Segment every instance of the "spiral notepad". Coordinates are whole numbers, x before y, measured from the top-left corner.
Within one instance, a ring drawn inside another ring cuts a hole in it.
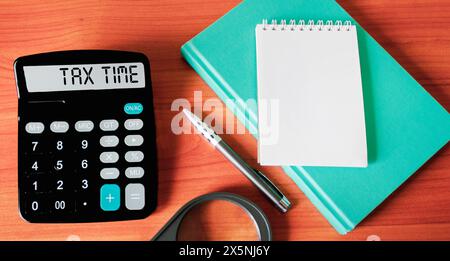
[[[258,149],[258,159],[261,165],[283,165],[367,167],[367,151],[363,96],[356,27],[348,21],[299,21],[291,20],[288,24],[284,19],[278,23],[275,19],[269,23],[265,20],[256,27],[257,71],[258,95],[258,128],[259,132]]]

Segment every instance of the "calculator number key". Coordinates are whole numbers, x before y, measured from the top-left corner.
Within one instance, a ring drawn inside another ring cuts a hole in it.
[[[89,167],[89,163],[87,159],[82,159],[80,165],[81,165],[81,169],[87,169]]]
[[[84,154],[89,153],[96,149],[92,149],[92,147],[91,140],[86,137],[83,137],[77,141],[74,149],[75,149],[76,152],[82,153]]]
[[[84,139],[81,141],[81,149],[85,150],[88,149],[89,145],[89,144],[88,140]]]
[[[57,142],[56,140],[55,147],[57,151],[62,151],[64,148],[64,142],[62,140],[58,140]]]
[[[34,140],[29,141],[26,146],[26,153],[33,154],[42,154],[45,152],[44,143],[41,139],[32,139]]]
[[[74,190],[77,192],[81,192],[82,193],[88,191],[90,188],[90,184],[91,186],[89,179],[88,180],[88,175],[81,175],[80,177],[73,181],[75,182],[74,186]]]
[[[82,157],[80,158],[82,159],[78,160],[77,167],[79,173],[83,175],[88,174],[89,169],[90,171],[91,165],[90,167],[91,163],[90,158],[86,158]]]
[[[32,188],[34,191],[38,191],[38,181],[36,180],[32,182]]]
[[[81,188],[85,190],[86,189],[88,189],[89,185],[89,183],[87,179],[82,179],[81,182]]]
[[[36,215],[43,214],[47,212],[48,211],[48,207],[46,203],[46,201],[39,197],[32,197],[25,201],[25,212],[29,214]]]
[[[35,152],[39,149],[38,148],[39,142],[37,141],[33,141],[31,142],[32,146],[32,151]]]
[[[33,161],[32,162],[31,167],[32,171],[36,171],[35,172],[39,171],[39,161],[37,160]]]
[[[60,191],[64,190],[64,181],[60,179],[59,179],[57,180],[56,181],[56,191]]]
[[[38,211],[39,209],[39,202],[37,201],[32,201],[31,204],[31,210],[34,211]]]
[[[54,161],[54,167],[53,165],[54,170],[56,170],[58,172],[63,170],[64,168],[64,160],[60,159],[58,159]]]
[[[29,177],[28,177],[26,181],[26,192],[30,192],[32,194],[39,194],[48,192],[48,184],[47,180],[43,177],[38,177],[34,175]]]
[[[55,198],[52,200],[50,200],[49,207],[51,212],[60,214],[70,212],[74,210],[74,203],[71,201],[67,200],[64,198]]]
[[[54,205],[53,205],[55,210],[64,210],[66,207],[66,202],[63,200],[56,200],[55,202],[54,200]]]
[[[27,158],[28,165],[27,170],[27,172],[33,174],[45,172],[47,169],[48,165],[46,164],[47,160],[42,156],[36,156],[35,154],[35,156]]]
[[[50,189],[53,194],[55,193],[60,194],[64,193],[68,191],[70,193],[72,189],[72,185],[70,181],[70,179],[64,178],[53,178],[55,179],[51,179],[50,184],[51,184]]]

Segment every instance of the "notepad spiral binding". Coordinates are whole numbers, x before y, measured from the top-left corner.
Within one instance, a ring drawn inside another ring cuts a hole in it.
[[[289,24],[287,24],[286,20],[281,20],[279,25],[276,19],[271,20],[271,23],[269,24],[267,19],[262,19],[262,30],[289,30],[293,31],[297,30],[304,31],[312,31],[316,30],[321,31],[350,31],[352,25],[351,21],[346,21],[336,20],[338,21],[327,20],[325,23],[323,20],[319,20],[315,23],[314,20],[308,20],[308,22],[301,20],[297,21],[293,19],[290,20]]]

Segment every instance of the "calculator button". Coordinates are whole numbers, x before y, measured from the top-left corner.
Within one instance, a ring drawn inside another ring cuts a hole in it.
[[[76,207],[77,211],[83,212],[84,211],[90,207],[89,201],[86,199],[81,199],[80,201],[80,199],[76,201]]]
[[[138,130],[142,129],[143,125],[143,121],[140,119],[129,119],[125,121],[124,125],[125,129],[130,130]]]
[[[81,158],[81,159],[78,164],[78,168],[79,166],[78,171],[82,173],[87,171],[90,165],[90,161],[86,158]]]
[[[87,193],[87,191],[89,191],[91,187],[90,181],[88,177],[88,174],[81,174],[78,179],[73,180],[74,184],[73,185],[74,191],[79,192],[81,196],[83,193]]]
[[[142,145],[144,140],[142,136],[140,135],[127,135],[124,140],[126,145],[129,146],[138,146]]]
[[[125,171],[126,178],[127,177],[131,179],[135,178],[139,178],[143,177],[144,173],[144,169],[141,167],[128,167]]]
[[[45,144],[42,140],[43,139],[34,139],[30,141],[29,141],[27,145],[26,152],[32,154],[41,154],[45,152],[46,151]]]
[[[100,155],[100,161],[103,163],[116,163],[118,161],[119,157],[118,153],[114,152],[102,152]]]
[[[132,162],[130,163],[137,162],[141,162],[143,160],[144,156],[144,154],[140,151],[127,151],[125,155],[125,160],[128,162]]]
[[[61,178],[56,178],[52,184],[52,191],[59,193],[64,192],[66,190],[70,190],[71,188],[70,184],[65,180]]]
[[[104,131],[114,131],[118,129],[119,125],[118,121],[114,120],[102,120],[100,123],[100,129]]]
[[[26,124],[25,129],[27,133],[32,134],[40,134],[44,131],[45,127],[43,123],[39,122],[30,122]]]
[[[52,145],[53,147],[50,148],[50,151],[55,153],[62,152],[64,151],[68,144],[63,140],[61,139],[57,139],[59,140],[55,140]]]
[[[89,141],[88,139],[81,139],[78,144],[78,147],[79,151],[87,151],[89,147],[90,146]]]
[[[104,179],[117,179],[119,175],[119,170],[116,168],[103,168],[100,172],[100,176]]]
[[[48,212],[48,201],[41,197],[30,197],[25,200],[25,210],[27,214],[36,215],[43,214],[47,212]]]
[[[84,195],[77,195],[75,204],[76,212],[81,213],[88,213],[95,209],[94,202],[92,199]]]
[[[92,131],[94,127],[94,123],[92,121],[88,120],[84,120],[82,121],[78,121],[75,123],[75,127],[76,131],[81,132],[88,132]]]
[[[65,170],[67,162],[63,159],[57,158],[58,159],[54,159],[52,162],[53,165],[52,166],[54,171],[57,172],[61,172]]]
[[[67,132],[69,128],[69,124],[67,122],[63,121],[53,121],[50,125],[50,130],[55,133],[65,133]]]
[[[48,182],[48,180],[40,175],[31,175],[33,176],[29,176],[26,180],[26,193],[36,194],[40,194],[45,193],[49,191]]]
[[[143,111],[143,107],[141,103],[127,103],[126,105],[125,103],[124,109],[125,113],[131,115],[135,115],[139,114]]]
[[[125,189],[125,205],[127,209],[132,210],[140,210],[144,208],[145,204],[145,190],[143,185],[141,184],[134,183],[132,184],[128,184]]]
[[[39,173],[43,172],[48,171],[49,166],[48,165],[48,159],[45,159],[42,154],[39,156],[35,156],[28,158],[27,159],[28,163],[28,167],[26,171],[29,173]]]
[[[110,136],[104,136],[100,138],[100,143],[102,147],[115,147],[117,146],[119,142],[119,138],[118,137],[113,135],[108,135]]]
[[[68,200],[64,197],[55,197],[49,201],[49,208],[51,212],[62,214],[64,213],[71,212],[74,210],[74,202],[70,200]]]
[[[102,210],[107,211],[115,211],[119,209],[120,205],[120,188],[118,185],[112,184],[106,184],[101,187],[100,192],[100,206]]]

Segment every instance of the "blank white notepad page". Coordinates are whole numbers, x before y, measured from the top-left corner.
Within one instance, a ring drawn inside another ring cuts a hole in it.
[[[339,166],[356,167],[367,167],[367,150],[362,87],[356,27],[352,25],[332,24],[326,25],[320,24],[275,25],[268,24],[256,26],[258,100],[258,127],[259,131],[258,150],[258,161],[263,165]]]

